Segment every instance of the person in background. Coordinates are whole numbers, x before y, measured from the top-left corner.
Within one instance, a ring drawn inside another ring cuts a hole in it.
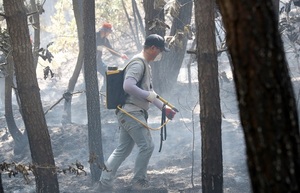
[[[123,110],[132,115],[140,121],[147,125],[148,114],[147,111],[149,108],[150,103],[153,103],[156,107],[165,112],[168,119],[172,119],[176,112],[169,108],[164,106],[162,102],[158,99],[156,94],[152,87],[152,76],[150,62],[160,60],[161,56],[164,51],[169,51],[169,49],[165,47],[165,42],[163,38],[156,34],[151,34],[146,38],[143,51],[139,54],[135,55],[130,61],[132,61],[127,67],[125,71],[123,87],[128,96],[125,103],[122,107]],[[147,178],[147,169],[150,158],[154,149],[154,144],[152,140],[151,134],[149,129],[145,127],[140,123],[129,116],[123,111],[119,110],[117,113],[117,118],[119,123],[120,131],[119,142],[117,147],[109,157],[106,163],[107,171],[103,171],[100,179],[98,189],[102,192],[112,192],[113,188],[113,181],[117,171],[122,162],[129,156],[134,146],[137,145],[138,149],[138,154],[135,161],[134,172],[131,188],[135,190],[141,190],[150,188]],[[140,87],[136,85],[139,81],[141,81]]]
[[[96,58],[97,62],[97,70],[104,78],[103,85],[101,89],[103,91],[105,88],[106,81],[105,76],[106,66],[102,59],[103,51],[103,49],[107,49],[111,54],[123,58],[121,59],[127,60],[128,58],[126,54],[121,54],[114,50],[111,45],[108,39],[108,37],[112,32],[112,25],[109,23],[105,22],[96,34],[96,40],[97,54]]]

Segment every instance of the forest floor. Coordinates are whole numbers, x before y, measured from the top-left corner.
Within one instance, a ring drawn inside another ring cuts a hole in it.
[[[172,96],[177,96],[171,101],[180,111],[172,121],[167,126],[168,133],[167,140],[163,142],[162,152],[158,152],[160,141],[160,131],[152,131],[153,140],[156,146],[152,157],[149,164],[148,174],[150,185],[163,192],[175,193],[176,192],[188,193],[195,192],[201,192],[201,139],[199,119],[199,105],[197,105],[197,84],[193,84],[191,93],[187,90],[188,86],[186,83],[178,83],[172,93],[165,97]],[[63,102],[48,113],[46,117],[49,128],[56,165],[59,169],[66,169],[70,166],[75,167],[75,162],[80,162],[84,167],[86,174],[80,170],[78,175],[70,172],[58,174],[61,193],[84,193],[93,192],[95,186],[91,182],[88,159],[88,135],[86,121],[86,114],[85,95],[74,96],[72,109],[73,113],[73,123],[68,125],[62,126],[60,122],[63,106]],[[221,84],[222,111],[223,115],[222,126],[223,168],[224,193],[250,193],[250,187],[248,173],[245,160],[245,149],[243,133],[238,118],[237,110],[232,82]],[[104,157],[106,160],[117,144],[119,130],[115,115],[113,110],[108,110],[101,104],[101,116]],[[25,148],[22,156],[15,156],[13,152],[14,143],[10,135],[5,127],[1,127],[0,132],[1,161],[21,163],[27,166],[31,161],[29,147]],[[28,176],[30,181],[27,183],[21,174],[11,177],[7,174],[3,172],[2,179],[4,188],[6,193],[28,193],[35,192],[35,182],[32,173]],[[134,149],[132,153],[124,162],[119,169],[117,175],[114,185],[118,192],[122,192],[126,193],[133,174],[134,161],[138,149]],[[154,128],[158,127],[160,122],[160,113],[154,106],[149,111],[150,116],[149,120],[149,124]],[[59,91],[54,91],[50,97],[48,91],[44,90],[40,92],[49,98],[59,98]],[[44,101],[44,108],[47,109],[53,104],[53,100],[50,102]],[[1,126],[5,124],[3,111],[1,110],[0,119]],[[20,118],[16,120],[21,128],[22,123]],[[54,81],[52,89],[59,88]]]

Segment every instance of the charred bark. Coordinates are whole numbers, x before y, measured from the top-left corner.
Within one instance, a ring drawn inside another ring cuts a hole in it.
[[[223,171],[221,127],[221,112],[219,91],[218,70],[217,51],[216,47],[215,26],[215,1],[200,0],[195,3],[195,12],[197,35],[196,33],[197,47],[198,77],[199,82],[200,110],[200,116],[202,143],[202,193],[219,193],[223,192]]]
[[[228,0],[230,1],[218,0],[227,33],[227,43],[232,59],[234,67],[233,73],[240,112],[241,121],[245,135],[248,166],[252,185],[253,192],[270,192],[274,193],[291,192],[300,192],[300,147],[299,126],[295,98],[281,37],[278,31],[278,25],[274,7],[271,0],[262,1],[257,0],[246,3],[242,1]]]
[[[102,171],[100,167],[104,167],[104,162],[102,146],[101,125],[101,120],[99,94],[97,74],[96,65],[96,50],[95,37],[96,39],[95,30],[95,1],[84,1],[83,4],[84,18],[83,16],[84,31],[83,35],[84,43],[84,73],[86,89],[87,106],[88,124],[88,137],[90,160],[90,165],[92,181],[95,182],[99,180]]]
[[[25,127],[28,133],[28,136],[36,183],[36,192],[43,193],[58,193],[59,189],[56,171],[49,133],[43,111],[36,75],[35,69],[33,65],[33,58],[29,34],[26,11],[23,1],[15,0],[3,0],[3,6],[5,11],[8,30],[11,38],[12,54],[14,61],[18,92],[20,97],[22,114],[23,116]]]

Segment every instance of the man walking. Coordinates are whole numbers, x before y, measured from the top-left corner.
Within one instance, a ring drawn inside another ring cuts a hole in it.
[[[154,145],[152,139],[150,131],[137,121],[130,117],[127,113],[133,116],[145,124],[147,123],[149,104],[152,103],[158,108],[166,113],[166,116],[170,119],[174,118],[175,113],[172,109],[164,107],[163,103],[158,99],[156,94],[152,87],[152,79],[150,62],[160,60],[163,51],[170,51],[165,45],[165,42],[163,38],[156,34],[151,34],[146,38],[143,51],[139,54],[135,55],[131,60],[125,71],[123,87],[128,96],[125,103],[121,108],[127,112],[119,111],[117,113],[117,118],[119,123],[120,129],[119,143],[117,147],[109,157],[106,163],[107,171],[103,171],[100,179],[99,186],[99,190],[111,192],[113,187],[113,181],[117,171],[122,162],[128,157],[135,144],[139,148],[134,167],[134,173],[132,181],[132,189],[140,190],[149,188],[149,184],[147,178],[147,169],[150,158],[154,149]]]

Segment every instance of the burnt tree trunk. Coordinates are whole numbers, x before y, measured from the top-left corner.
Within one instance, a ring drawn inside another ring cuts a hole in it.
[[[177,13],[179,15],[173,18],[172,26],[171,27],[170,36],[175,36],[177,41],[171,42],[170,47],[171,51],[163,54],[163,59],[152,67],[153,75],[153,83],[154,87],[158,93],[162,94],[170,92],[177,81],[178,76],[185,57],[186,49],[188,38],[185,29],[189,24],[190,26],[193,5],[193,1],[187,0],[179,0],[175,1],[181,5],[181,6]]]
[[[62,121],[61,121],[63,125],[71,123],[72,119],[72,113],[71,109],[72,99],[72,94],[74,90],[77,81],[82,68],[84,58],[83,41],[83,14],[82,1],[80,0],[72,0],[73,9],[76,22],[78,39],[79,47],[79,51],[77,59],[77,62],[72,76],[69,81],[67,90],[64,94],[64,100],[65,98],[64,107],[64,112],[62,117]]]
[[[104,162],[102,144],[100,110],[99,91],[96,66],[96,49],[95,38],[96,40],[95,31],[95,0],[83,1],[83,7],[84,15],[83,19],[84,29],[83,37],[84,41],[84,73],[86,89],[87,104],[88,126],[88,137],[90,160],[90,165],[92,181],[95,182],[99,180],[102,170],[98,167],[104,167]]]
[[[156,27],[152,29],[151,30],[152,23],[150,23],[156,19],[161,20],[159,21],[163,22],[165,21],[164,16],[164,9],[159,10],[154,8],[154,0],[144,0],[143,3],[143,5],[145,13],[145,27],[146,37],[150,35],[155,33],[161,35],[162,37],[165,36],[165,29],[163,28]]]
[[[31,12],[34,13],[30,16],[31,18],[32,23],[31,24],[33,28],[34,32],[33,39],[33,59],[34,63],[33,64],[36,70],[37,67],[39,54],[40,44],[40,19],[39,14],[40,10],[40,4],[36,4],[36,0],[30,0],[31,6]]]
[[[0,171],[0,193],[4,193],[4,191],[2,181],[2,173]]]
[[[247,3],[242,1],[230,0],[218,0],[227,33],[227,43],[232,59],[234,67],[233,73],[240,112],[241,121],[245,136],[248,167],[252,185],[253,192],[258,193],[273,192],[271,193],[294,192],[300,192],[300,147],[299,126],[295,99],[287,62],[285,57],[283,45],[278,29],[277,19],[273,5],[271,0],[262,1],[260,0],[254,0]]]
[[[14,154],[16,155],[20,155],[25,147],[28,146],[28,140],[26,139],[27,135],[25,133],[24,136],[17,126],[14,117],[13,109],[12,104],[12,89],[14,86],[13,80],[14,72],[14,65],[12,56],[9,54],[7,57],[7,71],[9,75],[5,78],[5,116],[8,129],[11,135],[14,140],[15,147],[14,148]]]
[[[200,0],[195,3],[195,12],[197,35],[196,33],[197,47],[198,77],[199,83],[200,109],[200,116],[202,143],[202,193],[219,193],[223,192],[223,175],[222,152],[221,127],[221,112],[219,91],[218,70],[217,51],[216,47],[215,26],[215,1],[211,0]]]
[[[28,136],[32,159],[36,183],[36,192],[41,193],[58,193],[59,189],[55,165],[52,150],[50,138],[43,111],[35,69],[33,65],[33,57],[29,34],[26,11],[23,1],[15,0],[4,0],[3,5],[5,12],[8,30],[11,38],[12,54],[14,61],[18,92],[20,97],[22,114],[24,119],[25,127],[28,133]]]

